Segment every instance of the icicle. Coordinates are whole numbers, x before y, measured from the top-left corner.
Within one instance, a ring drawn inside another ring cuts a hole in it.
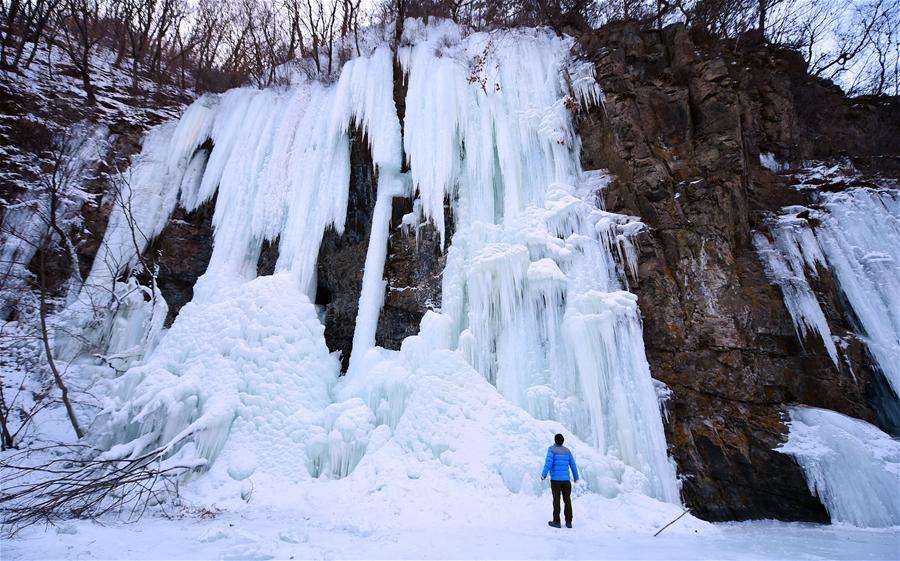
[[[785,253],[780,252],[763,234],[756,232],[753,237],[753,243],[762,260],[767,276],[780,287],[785,304],[790,314],[797,332],[798,339],[802,342],[809,331],[813,331],[820,336],[829,355],[836,366],[840,365],[838,354],[827,320],[805,276],[803,261],[787,261]],[[775,236],[779,236],[783,233],[778,230]]]
[[[859,324],[858,328],[875,361],[896,393],[900,396],[900,190],[853,189],[842,193],[820,193],[818,198],[828,211],[821,225],[815,228],[815,236],[828,263]]]
[[[378,178],[376,202],[373,213],[373,219],[363,272],[362,286],[358,303],[358,310],[353,337],[352,351],[349,365],[348,374],[353,374],[358,370],[359,358],[374,346],[378,321],[383,302],[386,284],[383,278],[389,234],[393,197],[403,193],[404,187],[402,180],[396,173],[392,174],[383,169]]]
[[[816,275],[818,265],[829,268],[853,312],[852,316],[859,323],[855,327],[865,342],[877,365],[895,391],[900,393],[900,194],[897,190],[860,188],[837,193],[822,192],[813,194],[814,199],[826,210],[820,212],[801,207],[786,207],[783,214],[769,222],[774,239],[774,245],[759,233],[754,236],[754,241],[772,280],[782,288],[787,306],[801,336],[810,328],[819,332],[833,360],[838,364],[837,353],[824,315],[808,283],[806,274]],[[817,219],[813,229],[807,220],[798,216],[802,211]]]

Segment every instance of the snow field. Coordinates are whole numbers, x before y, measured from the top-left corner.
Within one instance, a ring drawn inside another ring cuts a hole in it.
[[[223,513],[210,519],[145,517],[140,525],[108,526],[76,522],[49,529],[30,529],[16,540],[3,544],[5,559],[245,559],[527,559],[811,559],[885,560],[895,558],[900,538],[897,532],[865,530],[842,525],[823,526],[765,521],[716,525],[693,522],[686,516],[655,538],[651,535],[669,520],[641,518],[640,504],[585,495],[575,498],[575,528],[558,530],[546,526],[550,503],[549,490],[540,497],[513,495],[484,502],[472,499],[461,504],[462,517],[447,518],[447,500],[423,502],[422,497],[446,496],[414,482],[401,504],[418,503],[416,509],[393,510],[393,505],[385,506],[380,492],[349,505],[341,501],[341,495],[315,492],[297,498],[293,507],[252,509]],[[634,524],[639,518],[645,526]]]

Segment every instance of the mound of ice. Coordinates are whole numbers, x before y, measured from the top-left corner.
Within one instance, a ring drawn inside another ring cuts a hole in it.
[[[803,468],[811,491],[821,499],[833,521],[872,527],[900,526],[900,443],[871,424],[829,410],[809,407],[795,407],[790,410],[789,439],[778,451],[794,456]]]
[[[257,468],[293,478],[302,477],[297,458],[304,458],[311,427],[331,403],[329,390],[337,378],[340,366],[324,344],[323,329],[314,309],[290,274],[284,273],[254,280],[203,303],[188,303],[160,344],[143,365],[131,369],[114,383],[114,399],[100,419],[100,433],[107,439],[99,444],[109,450],[106,457],[129,458],[163,446],[169,456],[184,450],[184,456],[212,462],[221,454],[225,457],[224,468],[236,479],[248,478]]]
[[[502,486],[513,492],[540,494],[543,488],[540,479],[541,457],[552,434],[561,432],[567,436],[567,443],[576,455],[588,490],[610,497],[626,492],[653,494],[654,490],[647,476],[613,456],[600,454],[557,422],[538,420],[510,402],[468,364],[461,353],[445,348],[451,339],[447,318],[430,311],[423,320],[422,334],[405,339],[400,351],[373,350],[367,355],[365,373],[340,380],[334,393],[347,404],[362,400],[370,411],[369,435],[358,435],[354,440],[370,443],[352,477],[369,477],[368,472],[400,473],[416,479],[426,472],[434,477],[446,477],[479,488],[487,489]]]

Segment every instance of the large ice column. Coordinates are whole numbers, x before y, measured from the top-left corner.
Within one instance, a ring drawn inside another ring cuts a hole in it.
[[[774,242],[770,242],[761,234],[756,234],[754,240],[770,276],[782,288],[787,306],[800,333],[812,329],[820,333],[830,354],[837,364],[837,353],[823,313],[809,285],[807,275],[815,276],[817,267],[827,267],[832,273],[850,309],[855,328],[866,344],[877,366],[881,370],[896,393],[900,394],[900,190],[857,188],[837,193],[819,192],[812,195],[821,210],[798,207],[786,207],[783,214],[768,221]]]
[[[358,311],[354,330],[348,374],[356,374],[360,356],[365,354],[375,343],[378,320],[383,303],[386,286],[383,276],[386,259],[393,197],[401,194],[400,187],[402,183],[397,176],[386,171],[381,171],[377,187],[376,201],[373,212],[373,218],[364,266],[362,283],[358,305]]]
[[[290,270],[298,277],[305,293],[312,299],[315,293],[315,266],[321,241],[326,228],[333,226],[339,233],[343,231],[347,211],[350,153],[347,132],[335,128],[332,124],[335,109],[334,96],[330,89],[315,84],[305,91],[298,90],[279,134],[284,135],[280,142],[288,142],[294,147],[271,160],[271,180],[288,183],[286,199],[287,209],[279,246],[278,270]]]
[[[600,101],[599,89],[582,64],[575,68],[570,61],[571,42],[535,30],[493,35],[479,34],[461,39],[452,28],[436,26],[416,30],[419,40],[402,55],[409,77],[404,140],[413,184],[425,215],[442,230],[445,198],[451,198],[455,227],[443,280],[442,311],[455,327],[451,337],[477,370],[508,399],[539,418],[557,420],[604,453],[617,456],[648,478],[650,494],[671,503],[679,500],[674,466],[668,457],[661,418],[642,344],[641,326],[635,300],[620,293],[627,271],[636,274],[633,237],[642,227],[636,219],[602,211],[597,190],[604,182],[600,173],[583,173],[580,163],[580,141],[573,124],[572,105]]]
[[[649,365],[646,361],[636,295],[623,291],[607,293],[591,291],[573,297],[566,313],[564,324],[566,347],[577,370],[582,392],[592,421],[592,441],[600,451],[617,456],[646,475],[650,481],[652,495],[668,502],[677,502],[679,498],[674,466],[665,453],[666,447],[661,417],[650,413],[659,408],[655,390],[650,381]]]
[[[354,332],[349,374],[356,373],[362,355],[374,346],[379,315],[382,307],[386,283],[383,278],[386,259],[393,197],[409,195],[404,175],[401,174],[402,156],[400,125],[393,97],[393,54],[387,47],[379,47],[370,57],[354,59],[346,64],[337,87],[337,106],[346,107],[343,116],[335,122],[338,128],[345,130],[355,121],[368,139],[377,175],[376,200],[364,268],[356,322]]]
[[[790,410],[789,440],[777,450],[795,457],[804,470],[810,490],[820,498],[830,514],[832,521],[870,527],[900,526],[900,443],[870,424],[829,410],[809,407],[795,407]]]

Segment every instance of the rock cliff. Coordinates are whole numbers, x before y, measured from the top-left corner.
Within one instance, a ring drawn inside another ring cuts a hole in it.
[[[617,178],[605,194],[608,210],[639,215],[651,228],[641,241],[639,281],[635,287],[644,319],[644,336],[652,374],[673,389],[666,433],[683,482],[683,499],[699,516],[715,520],[765,517],[825,521],[826,511],[810,493],[795,462],[774,450],[784,439],[783,410],[786,403],[800,403],[824,407],[874,422],[878,420],[871,401],[884,381],[873,370],[861,343],[850,334],[847,313],[827,272],[821,276],[820,293],[833,333],[847,337],[849,368],[836,369],[819,340],[798,340],[779,291],[767,278],[750,241],[751,231],[764,229],[763,216],[785,205],[807,203],[804,193],[790,189],[788,176],[779,176],[760,164],[760,154],[770,154],[782,163],[845,156],[871,171],[896,172],[897,168],[898,100],[846,100],[836,87],[808,77],[797,54],[762,47],[725,45],[694,39],[683,26],[671,26],[660,32],[639,32],[630,27],[610,27],[583,40],[606,96],[604,107],[590,113],[581,123],[585,168],[609,168]]]

